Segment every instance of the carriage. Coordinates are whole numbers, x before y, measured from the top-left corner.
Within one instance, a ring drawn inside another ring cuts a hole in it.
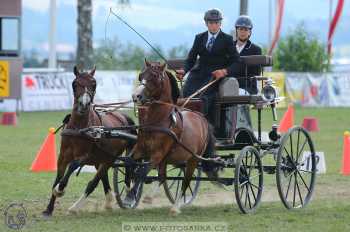
[[[275,107],[280,99],[276,90],[270,78],[265,77],[263,75],[256,77],[247,77],[246,80],[256,80],[261,82],[261,91],[256,95],[240,95],[237,80],[233,78],[228,78],[220,82],[219,89],[215,103],[215,129],[217,140],[215,147],[219,153],[219,157],[215,159],[207,159],[199,157],[200,161],[192,177],[183,199],[183,204],[188,205],[195,199],[202,181],[214,181],[234,193],[237,204],[242,213],[250,213],[255,211],[261,200],[264,185],[263,180],[263,174],[275,174],[278,192],[283,205],[288,209],[292,209],[305,207],[311,199],[315,183],[316,171],[316,162],[314,145],[309,134],[303,127],[295,126],[283,135],[279,133],[276,125],[272,125],[267,138],[263,139],[262,132],[262,111],[269,106],[272,110],[273,120],[277,121]],[[114,164],[113,183],[117,202],[121,208],[136,208],[140,200],[144,184],[148,184],[159,181],[160,177],[156,172],[146,175],[144,170],[149,163],[147,160],[135,161],[127,154],[118,158]],[[165,179],[163,185],[167,198],[174,204],[180,193],[179,187],[184,180],[186,162],[175,164],[166,164]],[[95,127],[84,129],[84,133],[96,139],[103,138],[118,138],[134,141],[138,140],[136,136],[124,132],[119,128]],[[240,57],[246,68],[250,65],[272,66],[272,58],[267,56]],[[221,170],[224,174],[215,178],[203,176],[202,165],[205,160]],[[204,113],[203,103],[199,98],[194,98],[189,101],[180,98],[177,103],[181,105],[186,101],[186,108]],[[136,179],[141,180],[133,194],[135,200],[131,203],[125,200],[130,192],[125,185]],[[257,133],[251,128],[250,120],[249,107],[257,111]],[[179,68],[183,66],[183,60],[171,60],[167,62],[174,68]],[[144,121],[145,108],[139,108],[138,113],[140,125]],[[273,164],[264,164],[264,160],[272,160]]]

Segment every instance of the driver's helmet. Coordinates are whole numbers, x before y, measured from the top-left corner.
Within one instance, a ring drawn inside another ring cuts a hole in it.
[[[238,27],[242,27],[247,28],[251,30],[252,30],[253,26],[252,21],[249,16],[245,15],[240,15],[242,16],[239,16],[235,23],[235,28],[237,29]]]
[[[221,11],[215,8],[213,9],[211,9],[205,12],[204,18],[205,22],[212,21],[221,21],[223,18]]]

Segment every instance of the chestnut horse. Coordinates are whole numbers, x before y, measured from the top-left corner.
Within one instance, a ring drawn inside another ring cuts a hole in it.
[[[172,74],[166,71],[166,65],[155,62],[149,62],[145,59],[145,68],[138,78],[141,84],[135,91],[133,95],[134,102],[143,104],[148,101],[148,109],[146,114],[140,127],[137,143],[132,151],[132,156],[135,160],[142,159],[150,160],[151,168],[158,168],[161,177],[160,184],[164,182],[166,164],[176,165],[186,162],[185,175],[181,190],[182,194],[177,199],[170,212],[174,214],[180,213],[181,202],[186,190],[190,183],[194,171],[199,163],[199,157],[214,151],[215,139],[210,125],[202,114],[193,111],[180,109],[176,104],[179,95],[179,91],[176,80]],[[128,196],[125,200],[129,201]]]
[[[81,133],[81,129],[93,126],[118,127],[134,125],[134,121],[127,116],[116,111],[103,114],[100,115],[92,106],[96,88],[96,81],[94,77],[95,69],[89,72],[80,73],[76,66],[74,72],[75,78],[72,84],[74,99],[73,109],[70,117],[61,134],[62,136],[58,161],[57,175],[53,185],[52,195],[46,210],[43,213],[44,217],[52,215],[56,198],[63,196],[65,188],[72,173],[78,168],[86,164],[96,166],[97,172],[93,179],[89,182],[81,198],[69,208],[69,213],[77,213],[84,203],[89,194],[96,188],[101,179],[106,197],[105,208],[110,209],[112,208],[113,195],[111,189],[108,178],[108,170],[113,164],[117,156],[119,156],[127,149],[131,149],[135,143],[119,139],[101,139],[96,141]],[[130,133],[136,134],[135,130],[130,131]]]

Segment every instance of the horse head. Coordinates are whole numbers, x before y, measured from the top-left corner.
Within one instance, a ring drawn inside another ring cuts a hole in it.
[[[96,68],[95,66],[90,72],[83,72],[81,73],[75,65],[74,70],[75,79],[72,83],[72,85],[74,96],[74,109],[77,110],[78,114],[82,115],[88,112],[91,104],[93,101],[95,95],[96,87],[96,81],[94,77],[94,76]]]
[[[170,73],[166,71],[166,64],[162,64],[158,62],[148,62],[145,58],[145,66],[144,70],[140,73],[139,77],[140,85],[134,92],[132,96],[134,102],[139,104],[143,104],[147,102],[158,101],[162,101],[172,103],[176,103],[177,99],[179,95],[179,91],[176,80]]]

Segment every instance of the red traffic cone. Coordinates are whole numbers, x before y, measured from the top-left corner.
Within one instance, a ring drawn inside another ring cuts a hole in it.
[[[57,169],[57,165],[56,152],[54,128],[49,128],[49,133],[37,154],[35,159],[32,164],[30,170],[34,172],[49,171],[56,171]]]
[[[350,132],[348,131],[347,130],[344,134],[343,152],[343,157],[342,170],[342,174],[345,175],[350,175]]]
[[[278,130],[280,132],[287,132],[294,124],[294,107],[291,103],[283,116],[280,122]]]
[[[1,119],[1,124],[4,125],[11,125],[15,126],[17,123],[17,117],[16,112],[4,112]]]
[[[317,118],[313,117],[305,117],[303,120],[302,127],[308,131],[311,132],[318,132],[319,130],[318,122]]]

